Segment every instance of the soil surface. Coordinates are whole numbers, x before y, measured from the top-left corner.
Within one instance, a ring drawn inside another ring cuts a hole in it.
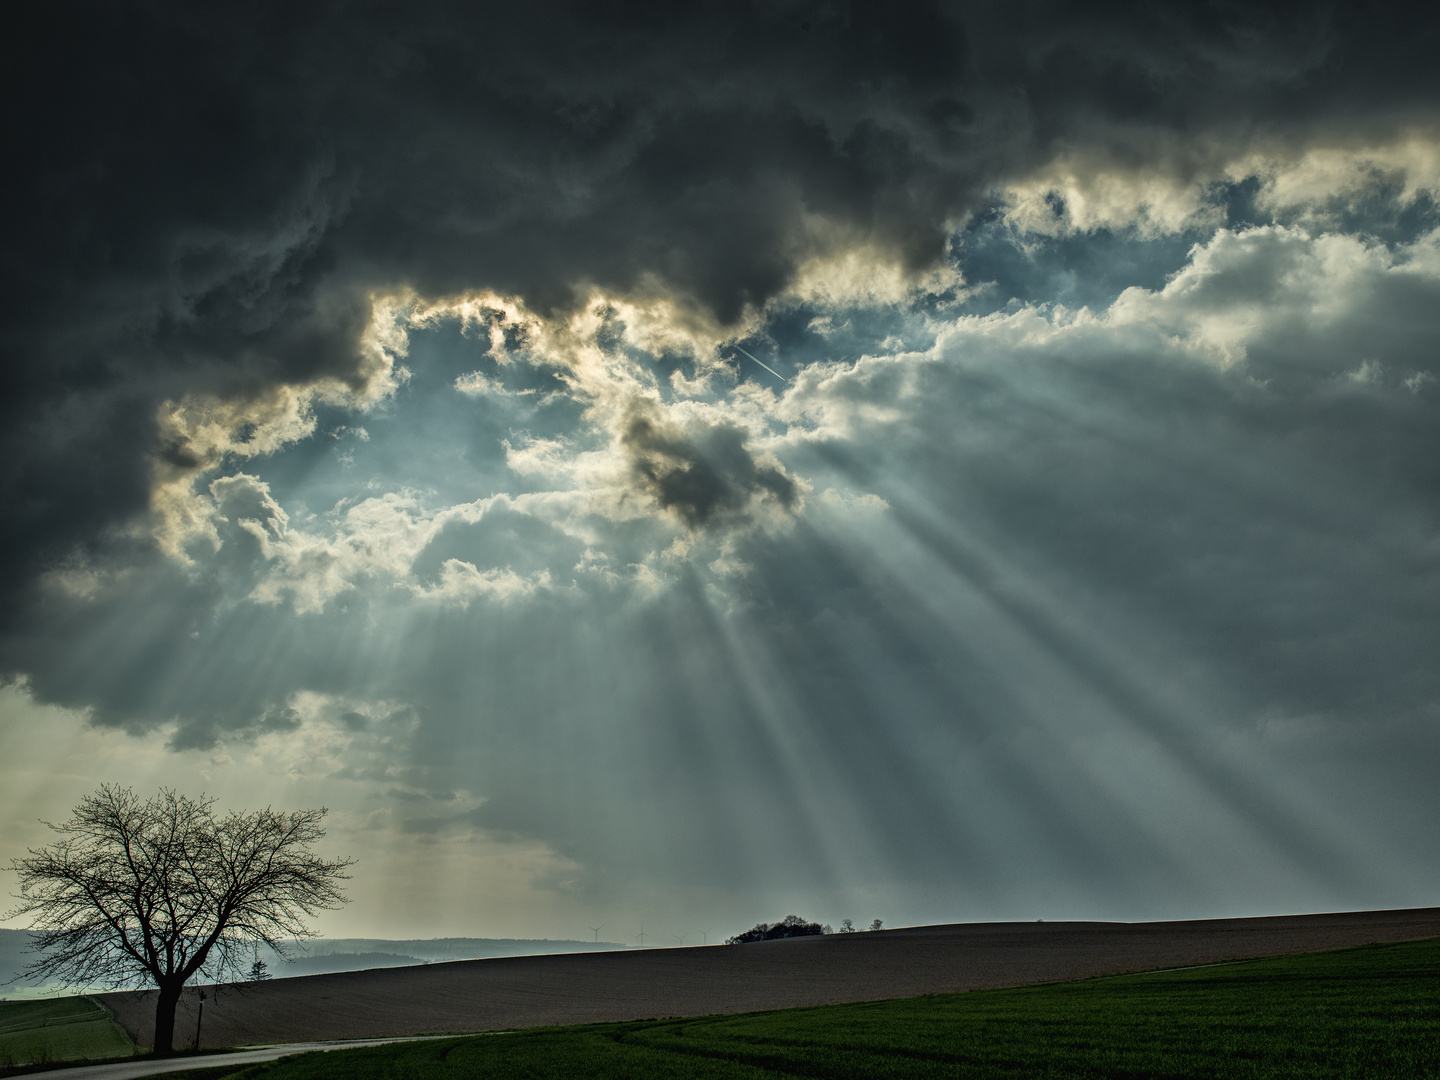
[[[483,959],[277,980],[206,994],[201,1047],[412,1035],[754,1011],[1013,986],[1440,936],[1440,908],[1410,910],[1156,923],[1006,923],[941,925],[737,945]],[[154,991],[98,995],[136,1042],[148,1047],[153,1041]],[[187,990],[176,1021],[176,1044],[190,1046],[195,1038],[196,994]]]

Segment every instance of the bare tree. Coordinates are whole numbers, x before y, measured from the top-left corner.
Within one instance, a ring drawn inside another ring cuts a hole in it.
[[[168,789],[143,802],[131,789],[106,785],[80,803],[69,822],[47,825],[62,838],[11,863],[20,880],[19,905],[5,917],[31,916],[36,959],[25,974],[58,979],[74,985],[133,986],[151,984],[158,988],[154,1050],[171,1051],[176,1007],[184,984],[198,973],[214,981],[245,975],[244,961],[262,943],[285,956],[286,941],[314,936],[303,919],[346,902],[339,884],[353,860],[326,860],[309,849],[322,838],[325,809],[213,813],[215,798],[192,799]]]

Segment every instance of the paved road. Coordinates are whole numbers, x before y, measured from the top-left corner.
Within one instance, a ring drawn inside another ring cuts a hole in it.
[[[132,1080],[185,1070],[257,1063],[301,1053],[345,1049],[391,1043],[454,1037],[450,1036],[414,1036],[410,1037],[280,1044],[252,1047],[232,1052],[159,1059],[141,1057],[128,1061],[79,1066],[18,1074],[11,1078],[30,1076],[43,1077],[47,1080]]]

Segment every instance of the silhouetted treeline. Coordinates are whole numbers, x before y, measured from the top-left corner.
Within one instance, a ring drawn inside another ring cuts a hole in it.
[[[761,923],[749,930],[727,939],[726,944],[736,944],[767,940],[828,934],[832,932],[831,926],[807,921],[796,915],[789,915],[782,922],[774,924]]]

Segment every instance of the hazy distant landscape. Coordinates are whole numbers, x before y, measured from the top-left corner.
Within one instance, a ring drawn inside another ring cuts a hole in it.
[[[257,955],[274,979],[451,961],[547,954],[622,950],[630,947],[622,943],[555,939],[448,938],[404,940],[349,938],[320,938],[294,944],[288,959],[269,949],[260,949]],[[30,997],[52,992],[62,992],[62,988],[18,977],[32,959],[27,950],[31,934],[22,930],[0,928],[0,999]]]
[[[612,942],[551,939],[449,938],[405,940],[345,938],[341,939],[318,939],[296,944],[287,959],[270,950],[261,950],[259,958],[266,962],[268,971],[274,978],[280,978],[451,961],[559,953],[624,950],[627,945]]]

